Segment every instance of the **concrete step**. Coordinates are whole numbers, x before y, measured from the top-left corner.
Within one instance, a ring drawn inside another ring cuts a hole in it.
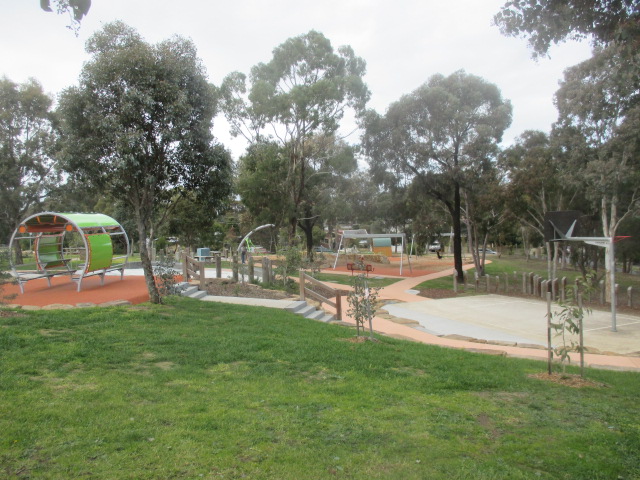
[[[317,320],[324,323],[328,323],[336,320],[334,315],[328,314],[325,313],[322,317]]]
[[[312,306],[307,305],[307,306],[301,309],[296,312],[295,313],[304,317],[307,317],[315,312],[316,312],[316,307]]]
[[[313,319],[314,320],[318,320],[323,317],[324,317],[325,313],[323,310],[316,310],[316,311],[309,313],[311,314],[305,315],[305,318]]]
[[[307,307],[307,305],[306,301],[293,301],[289,306],[285,307],[285,310],[291,312],[296,313],[303,309],[303,308]]]
[[[191,298],[197,299],[201,299],[206,296],[207,296],[207,292],[205,291],[196,291],[196,292],[188,296]]]
[[[190,296],[197,292],[198,292],[198,288],[195,286],[189,286],[182,290],[181,294],[184,296]]]

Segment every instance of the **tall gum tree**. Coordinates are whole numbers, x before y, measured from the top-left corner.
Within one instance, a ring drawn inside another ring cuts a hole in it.
[[[126,201],[136,221],[142,264],[151,301],[158,304],[161,300],[154,280],[147,242],[152,219],[160,205],[184,192],[189,192],[206,208],[214,209],[230,194],[231,174],[229,153],[212,139],[211,128],[217,105],[216,89],[208,83],[205,70],[191,41],[178,37],[151,45],[142,40],[138,33],[121,22],[113,22],[92,36],[87,43],[87,52],[93,56],[83,67],[78,86],[67,89],[61,94],[59,111],[63,120],[66,168],[78,179]]]
[[[366,66],[364,61],[355,55],[350,46],[343,46],[335,50],[328,39],[319,32],[311,31],[306,34],[288,39],[273,50],[273,57],[269,62],[255,65],[251,70],[248,88],[246,75],[236,72],[232,73],[225,78],[222,88],[224,96],[223,110],[232,128],[232,135],[243,135],[250,143],[275,142],[283,151],[287,160],[285,181],[290,214],[289,218],[290,238],[294,237],[298,224],[298,218],[308,218],[308,210],[305,206],[311,176],[315,173],[310,166],[308,152],[314,151],[308,145],[313,137],[335,135],[346,112],[351,111],[357,118],[361,115],[369,98],[369,91],[363,80]]]
[[[566,171],[565,163],[546,133],[538,131],[525,131],[515,140],[514,144],[502,151],[499,157],[499,164],[508,177],[507,189],[508,209],[511,215],[518,220],[522,227],[536,232],[540,238],[544,238],[544,219],[547,212],[566,209],[575,199],[575,185],[567,177],[573,173]],[[555,266],[551,255],[547,255],[548,263],[548,278],[555,278]],[[553,258],[557,260],[558,242],[555,242]],[[551,252],[551,243],[547,242],[547,251]]]
[[[9,236],[23,218],[46,198],[59,181],[59,176],[56,166],[55,153],[57,138],[54,115],[51,109],[53,100],[44,93],[42,87],[37,81],[32,79],[22,84],[17,84],[3,77],[0,81],[0,243],[8,243]],[[21,262],[21,255],[19,250],[16,254],[16,261]],[[18,241],[15,248],[19,248]]]
[[[527,37],[535,57],[546,55],[551,45],[567,40],[578,40],[590,38],[593,44],[599,46],[614,44],[625,47],[631,51],[637,51],[640,46],[640,2],[636,0],[508,0],[494,17],[494,22],[504,35]]]
[[[559,144],[563,144],[575,173],[574,181],[585,192],[585,196],[598,206],[604,237],[615,237],[621,224],[625,219],[640,212],[640,83],[637,66],[639,62],[627,62],[628,56],[617,46],[613,45],[604,49],[597,49],[592,58],[566,70],[564,78],[555,96],[560,118],[554,126],[554,134]],[[610,249],[606,248],[605,262],[608,274],[611,267]],[[606,275],[607,283],[611,275]]]
[[[453,242],[454,264],[459,280],[463,279],[462,263],[461,224],[461,192],[466,183],[473,180],[468,173],[476,163],[494,157],[503,133],[511,123],[511,103],[503,99],[497,87],[481,78],[458,70],[449,76],[435,75],[420,87],[391,105],[384,116],[372,111],[368,112],[365,123],[366,129],[363,139],[363,144],[369,157],[372,171],[376,176],[382,171],[394,171],[416,181],[427,195],[441,202],[451,215],[454,237]]]

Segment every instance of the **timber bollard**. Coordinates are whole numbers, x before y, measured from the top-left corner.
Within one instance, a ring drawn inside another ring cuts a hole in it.
[[[262,279],[263,283],[270,284],[272,283],[272,275],[271,260],[267,257],[263,257],[262,262]]]
[[[239,278],[239,270],[238,259],[237,255],[234,254],[232,257],[232,277],[235,282],[238,282]]]

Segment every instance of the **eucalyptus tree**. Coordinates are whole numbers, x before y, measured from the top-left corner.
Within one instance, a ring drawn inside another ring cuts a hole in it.
[[[336,210],[345,211],[345,203],[349,202],[349,191],[353,186],[351,179],[357,170],[357,163],[355,155],[355,148],[343,141],[337,139],[332,135],[318,135],[313,137],[307,142],[308,152],[306,156],[308,160],[311,174],[307,177],[307,192],[304,199],[300,204],[299,211],[304,214],[304,218],[298,218],[298,226],[305,232],[307,253],[312,255],[314,227],[321,227],[325,220],[329,219]]]
[[[290,237],[294,237],[299,218],[309,218],[307,197],[310,177],[317,173],[310,166],[309,154],[315,150],[308,147],[311,139],[335,134],[346,112],[351,112],[357,117],[362,113],[369,96],[369,92],[362,78],[365,72],[365,62],[355,55],[350,46],[343,46],[335,50],[328,39],[318,32],[311,31],[306,34],[291,38],[274,49],[272,59],[267,63],[259,63],[252,68],[249,77],[241,73],[235,72],[227,76],[223,83],[224,100],[223,107],[226,116],[232,127],[232,135],[242,135],[251,143],[274,142],[283,150],[286,160],[285,181]]]
[[[288,195],[287,173],[289,158],[287,150],[274,142],[253,144],[247,149],[247,153],[240,159],[236,187],[243,202],[257,223],[274,223],[277,228],[287,224],[292,215],[298,214],[297,222],[299,227],[305,234],[307,252],[312,253],[314,227],[321,224],[323,219],[330,219],[336,208],[344,210],[345,206],[337,206],[336,202],[344,200],[344,190],[352,185],[348,180],[357,167],[353,147],[337,140],[332,136],[315,136],[307,140],[304,155],[307,161],[306,191],[296,210]]]
[[[466,226],[468,244],[475,264],[476,271],[479,276],[484,276],[487,246],[490,235],[496,235],[500,226],[506,222],[508,217],[507,203],[507,192],[504,180],[504,174],[490,158],[485,159],[475,163],[468,173],[474,180],[466,183],[462,192],[463,200],[463,216]]]
[[[235,189],[244,205],[258,224],[272,223],[279,229],[285,225],[290,214],[288,210],[289,205],[286,185],[284,181],[286,177],[287,165],[286,151],[275,142],[261,142],[251,144],[240,158],[238,162]]]
[[[561,85],[555,96],[560,118],[554,127],[554,133],[559,144],[566,150],[577,185],[594,204],[600,215],[603,237],[614,237],[624,219],[640,212],[640,95],[639,62],[628,62],[628,54],[616,45],[596,50],[592,58],[566,70]],[[610,268],[610,252],[607,248],[605,264]]]
[[[384,116],[372,111],[368,112],[363,143],[374,170],[396,171],[419,184],[425,193],[443,204],[451,215],[454,237],[454,266],[462,280],[461,213],[461,192],[465,184],[473,180],[468,174],[476,163],[495,157],[502,134],[511,122],[511,103],[503,99],[499,90],[496,86],[479,77],[459,71],[447,76],[435,75],[420,87],[391,105]]]
[[[75,21],[81,21],[84,16],[87,15],[91,5],[91,0],[53,0],[53,4],[56,9],[57,13],[62,13],[69,12],[73,14]],[[53,12],[51,6],[52,2],[49,0],[40,0],[41,7],[44,11]]]
[[[68,27],[76,33],[77,36],[80,27],[80,23],[83,17],[87,15],[91,6],[91,0],[40,0],[40,5],[43,11],[52,12],[54,11],[59,14],[68,14],[72,19],[72,23]]]
[[[545,55],[552,44],[557,44],[567,39],[578,40],[590,37],[594,45],[602,46],[615,43],[636,51],[640,45],[640,2],[636,0],[509,0],[504,4],[499,13],[495,15],[494,22],[505,35],[527,37],[535,56]]]
[[[564,210],[571,206],[577,193],[571,172],[566,168],[565,154],[555,147],[546,133],[539,131],[525,131],[515,141],[513,145],[502,151],[499,157],[499,165],[509,179],[506,188],[510,214],[518,220],[522,228],[534,231],[539,238],[543,238],[545,230],[544,224],[546,212]],[[548,258],[548,273],[550,279],[554,276],[551,253]],[[556,242],[553,256],[555,259],[558,251]],[[547,243],[547,251],[551,252],[551,244]]]
[[[65,166],[78,179],[126,201],[137,226],[141,258],[151,302],[161,302],[154,279],[147,243],[152,220],[159,206],[183,192],[191,192],[204,208],[216,208],[230,193],[230,155],[211,135],[212,120],[217,111],[217,94],[215,88],[208,83],[205,70],[191,41],[178,37],[152,45],[145,42],[138,33],[121,22],[113,22],[92,36],[87,43],[87,51],[92,57],[83,67],[78,86],[69,88],[62,93],[59,107],[65,139]]]
[[[56,166],[55,154],[57,138],[54,116],[51,109],[53,100],[45,94],[40,84],[33,79],[21,84],[15,83],[4,77],[0,81],[0,243],[8,243],[8,237],[22,219],[38,205],[42,203],[59,182],[59,176]],[[17,258],[22,258],[18,253]]]

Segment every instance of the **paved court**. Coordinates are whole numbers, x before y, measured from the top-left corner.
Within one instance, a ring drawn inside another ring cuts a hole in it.
[[[387,305],[385,309],[393,316],[416,321],[420,324],[416,329],[439,336],[455,334],[480,339],[546,345],[546,302],[533,299],[516,298],[498,295],[486,295],[481,296],[400,303]],[[627,354],[640,351],[640,317],[617,313],[617,332],[611,332],[611,312],[594,311],[585,318],[584,345],[603,351]],[[559,342],[558,338],[554,337],[553,343]]]

